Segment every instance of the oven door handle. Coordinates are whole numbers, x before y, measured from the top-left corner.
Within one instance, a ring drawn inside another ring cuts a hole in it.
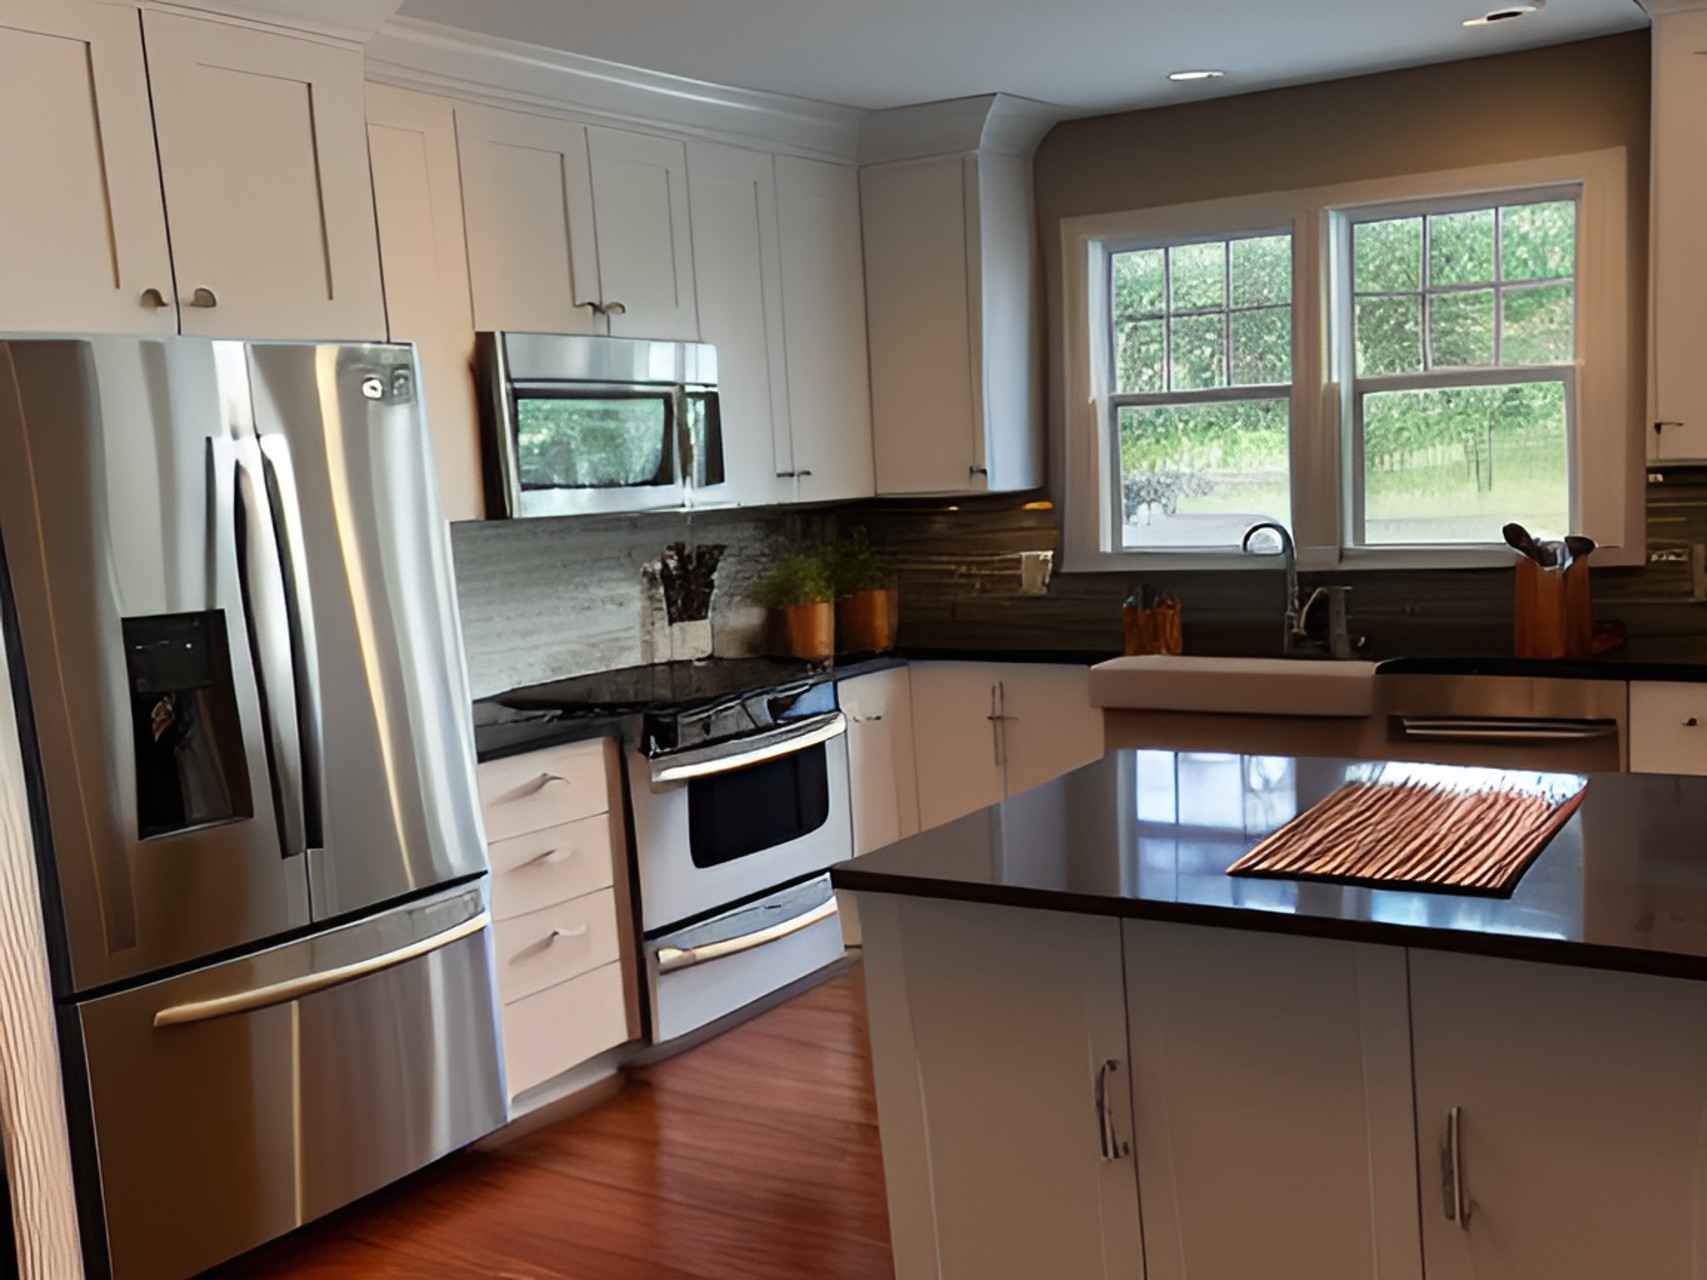
[[[847,732],[847,719],[839,710],[735,741],[681,751],[651,760],[651,780],[654,787],[732,771],[801,751],[809,747],[829,741]]]
[[[659,974],[663,974],[752,949],[797,933],[836,915],[838,907],[833,897],[798,916],[738,937],[726,939],[696,947],[682,948],[667,945],[659,948],[656,953]]]

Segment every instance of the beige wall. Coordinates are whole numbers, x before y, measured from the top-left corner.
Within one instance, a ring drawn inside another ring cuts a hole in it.
[[[1645,346],[1649,99],[1649,39],[1645,31],[1502,56],[1436,65],[1259,93],[1065,122],[1050,132],[1035,155],[1035,190],[1045,272],[1049,344],[1050,489],[1061,496],[1061,222],[1062,217],[1129,210],[1618,147],[1627,149],[1631,187],[1629,209],[1633,324],[1632,359],[1641,360]],[[1633,379],[1631,428],[1639,434],[1645,401],[1646,373]]]

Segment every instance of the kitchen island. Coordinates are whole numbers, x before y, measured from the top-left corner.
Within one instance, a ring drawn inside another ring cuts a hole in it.
[[[1277,1280],[1456,1280],[1698,1280],[1707,1232],[1707,779],[1594,774],[1581,806],[1505,899],[1226,876],[1224,870],[1267,834],[1369,766],[1321,758],[1120,751],[1054,782],[834,869],[835,884],[858,895],[863,923],[873,1052],[897,1276]]]

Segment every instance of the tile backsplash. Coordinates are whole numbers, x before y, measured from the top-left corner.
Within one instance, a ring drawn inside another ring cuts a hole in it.
[[[451,526],[459,602],[472,691],[476,699],[546,680],[670,659],[671,649],[659,563],[670,544],[683,543],[690,558],[702,547],[721,546],[710,610],[712,651],[719,656],[748,656],[766,651],[768,635],[765,611],[745,601],[748,586],[764,566],[771,546],[800,537],[811,516],[749,511],[470,522]]]

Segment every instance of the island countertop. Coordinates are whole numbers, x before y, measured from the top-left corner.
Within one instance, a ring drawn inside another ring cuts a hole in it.
[[[831,869],[833,884],[844,889],[1338,938],[1707,980],[1707,777],[1591,773],[1580,808],[1531,864],[1509,898],[1228,876],[1225,869],[1276,828],[1372,767],[1368,761],[1122,749],[1050,783]]]

